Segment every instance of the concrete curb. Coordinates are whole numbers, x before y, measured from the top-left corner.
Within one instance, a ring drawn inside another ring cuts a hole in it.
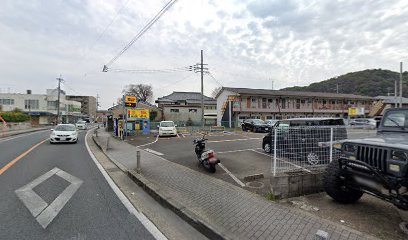
[[[8,132],[4,134],[6,135],[1,135],[1,130],[0,133],[0,139],[9,137],[23,134],[35,132],[44,130],[48,130],[51,128],[35,128],[31,129],[27,131],[12,133],[14,132]]]
[[[188,209],[182,205],[163,191],[157,186],[149,181],[137,172],[133,170],[127,170],[123,165],[119,163],[106,153],[101,143],[92,135],[92,139],[98,147],[104,153],[106,157],[110,160],[116,165],[120,164],[119,168],[123,171],[137,184],[141,187],[151,196],[162,205],[167,208],[171,210],[185,221],[196,229],[208,238],[218,240],[231,240],[236,238],[232,236],[228,236],[228,234],[224,232],[220,232],[212,226],[205,222],[193,212]]]

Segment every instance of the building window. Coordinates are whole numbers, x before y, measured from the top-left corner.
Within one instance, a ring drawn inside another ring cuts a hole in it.
[[[281,99],[281,108],[284,109],[286,108],[286,99]]]
[[[263,109],[267,108],[267,99],[266,98],[262,98],[262,108],[265,108]]]
[[[296,99],[296,109],[300,109],[300,99]]]
[[[273,104],[273,99],[268,99],[268,108],[272,108]]]
[[[179,109],[170,109],[170,112],[177,113],[179,112]]]
[[[253,97],[252,99],[251,97],[251,108],[256,108],[257,106],[257,98]]]
[[[50,110],[56,110],[57,108],[57,101],[47,101],[47,109]]]
[[[0,99],[0,105],[14,105],[14,99]]]
[[[189,113],[197,113],[197,109],[189,109]]]
[[[27,110],[34,109],[39,109],[39,100],[25,100],[25,109],[29,109]]]
[[[305,104],[305,100],[303,99],[299,101],[302,103],[300,104]]]

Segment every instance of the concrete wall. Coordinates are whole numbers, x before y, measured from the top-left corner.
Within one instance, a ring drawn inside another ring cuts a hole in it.
[[[322,172],[312,173],[302,173],[292,173],[278,176],[270,178],[270,190],[273,195],[278,198],[287,198],[299,196],[307,194],[315,193],[323,191],[322,176]]]
[[[163,116],[164,120],[175,121],[181,121],[185,122],[189,120],[190,119],[194,122],[200,122],[201,120],[201,114],[202,110],[200,107],[196,106],[164,106],[163,109]],[[179,110],[178,114],[177,112],[171,112],[171,109],[177,109]],[[193,109],[197,112],[190,112],[190,108],[192,111]]]

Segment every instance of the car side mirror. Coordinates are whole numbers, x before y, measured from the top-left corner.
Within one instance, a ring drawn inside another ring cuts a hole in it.
[[[177,125],[174,125],[174,127],[177,127]]]
[[[159,126],[161,125],[157,125],[157,128],[161,127]]]
[[[54,129],[49,129],[52,131],[54,131]]]

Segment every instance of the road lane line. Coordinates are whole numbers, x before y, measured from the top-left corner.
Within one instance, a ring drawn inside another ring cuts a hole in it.
[[[232,179],[242,187],[243,187],[247,186],[234,175],[223,165],[220,163],[217,164],[232,178]]]
[[[6,165],[2,168],[0,170],[0,175],[1,175],[7,170],[11,167],[18,161],[24,157],[28,154],[33,150],[43,143],[49,139],[49,138],[46,139],[40,142],[33,146],[29,149],[23,153],[21,154]]]
[[[45,129],[45,130],[36,131],[25,134],[20,134],[16,136],[5,137],[4,139],[0,138],[0,143],[3,142],[4,142],[15,139],[26,136],[32,135],[37,133],[41,133],[48,130],[49,129]]]
[[[99,162],[91,151],[89,146],[87,140],[89,133],[94,129],[91,129],[86,133],[85,138],[85,145],[87,149],[90,156],[97,167],[104,177],[111,188],[119,199],[129,212],[135,216],[142,224],[153,236],[155,239],[162,240],[168,240],[163,234],[143,213],[138,211],[132,204],[129,200],[119,188],[113,181],[106,171]]]

